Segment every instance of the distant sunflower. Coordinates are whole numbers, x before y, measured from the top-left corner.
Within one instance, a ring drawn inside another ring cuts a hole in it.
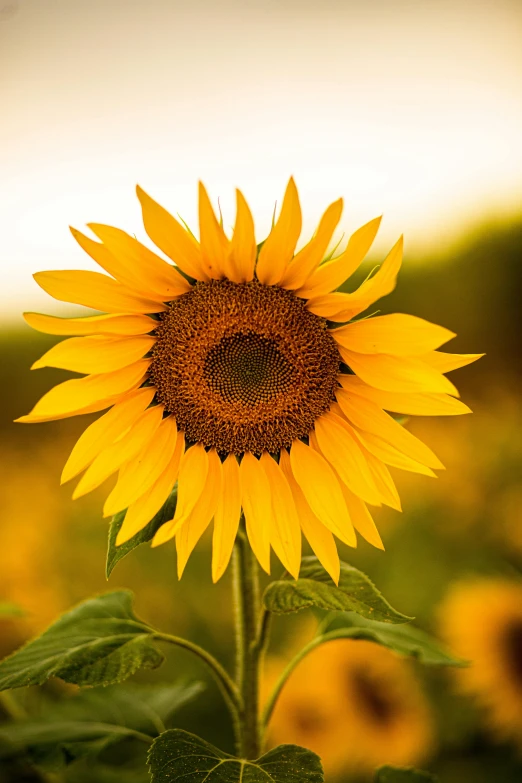
[[[463,691],[477,698],[487,708],[491,726],[499,736],[513,740],[522,748],[522,583],[512,582],[499,579],[481,579],[455,584],[440,608],[440,622],[442,630],[454,652],[471,661],[470,667],[458,671],[458,683]]]
[[[352,321],[376,301],[393,290],[403,254],[401,237],[378,270],[353,293],[333,292],[356,270],[374,240],[381,218],[374,219],[352,234],[345,251],[322,262],[342,212],[342,199],[328,206],[311,241],[295,253],[301,229],[301,210],[294,180],[290,179],[278,219],[264,242],[256,246],[253,218],[243,195],[237,190],[237,217],[231,240],[226,235],[201,184],[199,192],[199,240],[138,187],[145,228],[150,238],[176,265],[167,262],[127,233],[107,225],[89,224],[100,243],[72,229],[76,241],[110,276],[88,271],[37,272],[35,279],[52,297],[109,313],[86,318],[63,319],[28,312],[24,317],[33,328],[50,334],[75,336],[51,348],[32,368],[51,366],[87,374],[85,378],[69,380],[50,390],[20,422],[39,422],[111,408],[83,432],[65,467],[61,481],[68,481],[86,469],[72,497],[86,494],[119,470],[118,479],[103,508],[106,516],[128,509],[116,543],[121,545],[142,529],[162,506],[178,481],[178,500],[174,518],[157,530],[153,546],[176,537],[179,575],[203,532],[214,518],[213,579],[218,579],[228,564],[243,508],[250,544],[263,569],[269,572],[271,547],[291,574],[298,576],[302,533],[335,581],[339,575],[339,561],[333,536],[355,547],[355,529],[375,547],[383,546],[367,505],[401,507],[388,465],[428,475],[443,467],[433,452],[384,411],[408,414],[453,415],[470,411],[454,397],[459,393],[443,373],[474,361],[478,355],[450,355],[434,350],[454,336],[452,332],[413,316],[397,314]]]
[[[359,640],[335,640],[317,648],[303,659],[284,686],[274,711],[269,727],[269,744],[292,743],[309,748],[320,755],[327,777],[351,772],[361,774],[373,772],[376,767],[386,763],[404,766],[421,763],[433,748],[433,721],[425,698],[409,663],[393,653],[373,643]],[[285,664],[275,659],[268,659],[267,664],[267,680],[264,686],[266,693]]]

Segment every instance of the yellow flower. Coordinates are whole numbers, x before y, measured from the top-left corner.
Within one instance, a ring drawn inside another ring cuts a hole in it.
[[[357,268],[373,242],[381,219],[372,220],[353,234],[344,253],[322,262],[342,212],[342,199],[328,206],[311,241],[295,253],[301,230],[301,210],[294,180],[290,179],[278,219],[260,249],[256,244],[253,219],[243,195],[237,190],[237,215],[232,238],[227,237],[201,184],[199,194],[199,240],[138,187],[146,232],[174,266],[123,231],[106,225],[89,224],[99,243],[73,229],[73,237],[109,275],[86,271],[39,272],[34,278],[52,297],[108,313],[85,318],[64,319],[32,313],[24,315],[33,328],[55,335],[75,335],[50,349],[32,368],[51,366],[86,374],[85,378],[69,380],[51,389],[21,421],[39,422],[111,408],[82,434],[64,469],[63,482],[85,471],[72,497],[86,494],[119,470],[117,482],[103,507],[106,516],[128,509],[116,543],[130,539],[152,519],[178,481],[178,499],[175,517],[158,529],[152,545],[176,538],[180,576],[194,546],[214,518],[212,577],[217,581],[227,566],[243,508],[250,545],[264,570],[269,572],[271,547],[291,574],[298,575],[302,533],[335,581],[340,569],[334,536],[355,547],[355,530],[377,548],[383,544],[366,505],[401,507],[388,465],[428,475],[443,467],[433,452],[384,411],[430,415],[466,413],[469,409],[455,398],[459,392],[443,373],[474,361],[478,355],[450,355],[435,350],[454,335],[451,331],[404,313],[352,320],[394,288],[402,257],[402,238],[397,242],[377,272],[352,293],[334,292]]]
[[[470,667],[458,671],[458,683],[462,691],[477,698],[486,708],[492,728],[500,737],[512,739],[522,747],[522,583],[511,582],[498,579],[480,579],[454,585],[440,608],[440,621],[441,629],[453,651],[471,662]]]
[[[408,662],[376,644],[357,640],[336,640],[317,648],[300,663],[287,682],[276,705],[269,728],[270,744],[293,743],[309,748],[320,755],[327,777],[351,772],[370,773],[384,763],[408,766],[422,762],[433,748],[433,727],[429,708]],[[274,682],[283,665],[275,659],[268,661],[266,686]]]

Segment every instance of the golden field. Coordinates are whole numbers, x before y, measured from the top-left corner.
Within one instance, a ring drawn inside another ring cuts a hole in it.
[[[459,242],[451,252],[419,260],[407,254],[398,288],[383,302],[382,312],[408,312],[443,324],[459,334],[450,350],[487,353],[478,363],[455,373],[461,394],[474,411],[472,416],[412,420],[407,425],[433,448],[447,468],[437,479],[395,473],[403,501],[403,514],[382,508],[376,515],[387,551],[379,552],[361,541],[357,550],[342,549],[342,559],[367,572],[393,605],[452,646],[454,652],[487,665],[488,676],[465,679],[463,672],[427,670],[367,643],[345,641],[320,648],[293,677],[275,714],[270,735],[273,742],[297,741],[321,752],[331,781],[367,781],[372,768],[383,762],[418,765],[436,772],[445,783],[519,780],[522,769],[522,647],[502,648],[502,624],[517,618],[517,601],[511,598],[505,605],[486,590],[477,605],[472,593],[485,585],[522,584],[522,439],[520,319],[522,224],[487,225]],[[53,342],[25,328],[5,327],[1,336],[1,362],[5,380],[1,390],[2,430],[1,473],[0,600],[18,605],[24,616],[0,619],[4,655],[33,633],[40,632],[62,611],[91,594],[126,586],[135,592],[137,612],[167,630],[191,637],[213,650],[225,662],[232,663],[233,638],[229,571],[215,587],[210,577],[210,534],[200,543],[181,582],[177,581],[174,546],[138,549],[118,565],[107,584],[104,573],[107,526],[100,513],[106,487],[73,503],[70,485],[58,486],[62,466],[85,423],[74,419],[34,426],[12,423],[52,384],[66,375],[54,370],[29,371],[30,364]],[[230,750],[231,732],[215,685],[207,681],[206,694],[185,709],[178,722]],[[314,624],[313,617],[277,621],[266,667],[267,683]],[[166,681],[183,677],[204,679],[204,673],[183,652],[169,653],[168,666],[146,677]],[[485,663],[475,627],[484,623],[492,625],[487,637],[501,639]],[[449,606],[451,595],[463,581],[470,586],[471,597]],[[477,648],[455,649],[460,643],[453,626],[470,631],[460,635],[476,639]],[[71,768],[66,781],[82,780],[82,771]],[[319,671],[336,672],[336,687],[331,676],[314,677]],[[493,677],[498,669],[504,675],[504,687]],[[336,741],[328,721],[336,717]],[[375,259],[369,260],[360,274],[366,274]],[[6,769],[0,780],[13,781]],[[362,655],[359,644],[373,649]]]

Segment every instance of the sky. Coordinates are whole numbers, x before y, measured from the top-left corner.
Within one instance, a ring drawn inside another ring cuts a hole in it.
[[[348,233],[375,216],[385,214],[375,250],[384,254],[402,232],[406,238],[406,258],[437,252],[485,218],[509,216],[522,209],[522,3],[517,0],[137,0],[0,0],[0,221],[1,317],[18,319],[21,309],[53,310],[54,304],[35,284],[30,274],[41,269],[93,268],[93,264],[76,245],[67,228],[93,222],[114,224],[145,238],[134,187],[138,183],[169,210],[196,226],[198,179],[204,180],[216,204],[219,197],[227,227],[234,223],[234,187],[239,186],[252,206],[259,239],[268,231],[276,199],[280,203],[289,175],[295,175],[304,211],[304,240],[310,236],[325,206],[342,195],[345,201],[342,230]]]

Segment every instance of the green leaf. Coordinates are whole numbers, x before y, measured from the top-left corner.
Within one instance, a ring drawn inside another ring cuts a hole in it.
[[[429,773],[409,768],[399,768],[388,766],[383,766],[377,770],[375,778],[375,783],[437,783],[437,778]]]
[[[74,776],[70,783],[150,783],[150,777],[147,771],[131,768],[122,768],[121,764],[116,767],[97,764],[95,768],[89,764],[75,765]]]
[[[178,710],[202,692],[204,685],[198,682],[169,685],[142,685],[132,684],[112,686],[83,691],[71,698],[64,699],[43,710],[42,718],[47,722],[69,720],[97,721],[125,727],[142,732],[154,737],[166,729],[164,724],[174,712]]]
[[[124,737],[136,736],[136,732],[130,728],[93,721],[58,721],[49,723],[41,721],[11,724],[0,729],[1,756],[11,756],[30,749],[51,745],[61,745],[71,742],[77,742],[101,739],[120,739]]]
[[[331,617],[321,628],[321,635],[327,636],[326,641],[341,638],[361,639],[374,642],[386,647],[400,654],[416,658],[422,663],[428,665],[461,667],[467,665],[466,661],[455,658],[441,647],[437,641],[421,630],[409,625],[393,625],[370,621],[353,614],[345,613]]]
[[[173,518],[176,509],[177,499],[177,485],[176,485],[166,502],[149,523],[131,539],[120,546],[116,546],[116,539],[125,518],[126,510],[122,511],[112,517],[109,532],[109,536],[106,563],[106,577],[109,578],[116,564],[134,549],[142,544],[149,542],[154,536],[157,530],[166,522]]]
[[[333,581],[315,557],[305,557],[302,561],[300,576],[297,580],[285,579],[273,582],[267,588],[264,595],[264,605],[269,611],[280,614],[294,612],[314,605],[320,609],[342,611],[354,611],[366,618],[391,623],[405,623],[413,619],[394,610],[366,575],[349,565],[341,563],[340,579],[337,588]]]
[[[165,722],[173,712],[179,709],[201,692],[203,686],[199,683],[182,683],[170,686],[153,686],[143,685],[114,686],[86,691],[43,708],[40,718],[0,726],[0,758],[8,758],[22,754],[29,757],[32,762],[52,770],[58,770],[82,757],[96,757],[110,745],[125,739],[135,739],[149,743],[165,730]]]
[[[163,662],[163,655],[151,644],[154,630],[136,618],[132,610],[132,594],[128,591],[118,591],[87,600],[65,614],[45,632],[0,663],[0,690],[40,684],[54,676],[79,685],[107,685],[124,680],[140,668],[155,668]]]
[[[152,783],[173,783],[182,779],[188,783],[323,783],[324,779],[320,758],[311,751],[292,745],[282,745],[270,751],[255,761],[247,761],[230,756],[198,737],[182,730],[171,730],[162,734],[153,744],[149,753],[149,765]]]

